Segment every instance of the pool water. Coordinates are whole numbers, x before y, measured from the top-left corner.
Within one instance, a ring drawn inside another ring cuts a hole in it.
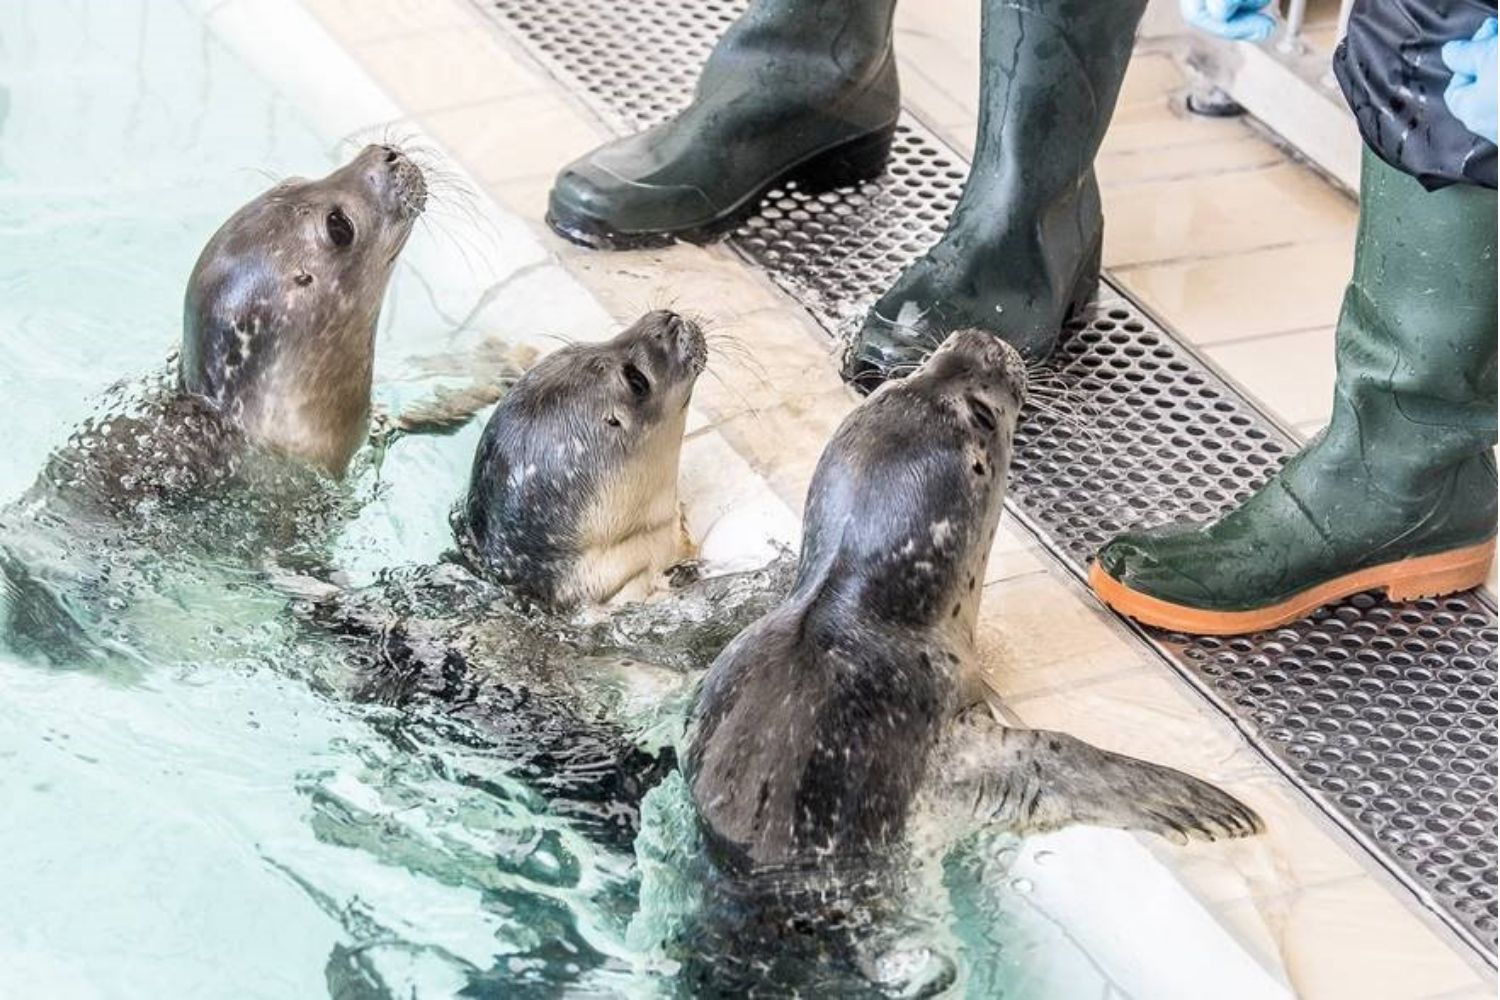
[[[246,571],[178,555],[152,598],[136,602],[133,639],[96,660],[44,665],[0,651],[0,995],[191,997],[671,995],[679,967],[663,950],[696,906],[694,831],[679,779],[670,778],[647,799],[643,833],[633,852],[608,848],[580,834],[507,776],[507,761],[477,743],[443,740],[387,708],[355,705],[322,682],[339,671],[340,650],[303,633],[281,593]],[[236,0],[12,0],[0,6],[0,389],[10,430],[0,451],[0,506],[13,502],[109,386],[158,372],[178,342],[183,284],[204,241],[232,210],[285,174],[324,174],[371,137],[331,134],[215,31],[214,16]],[[591,338],[610,333],[608,316],[566,277],[513,219],[475,198],[444,214],[441,197],[399,264],[377,340],[377,401],[394,408],[458,377],[478,344],[545,343],[545,335]],[[1113,996],[1112,979],[1029,902],[1026,881],[1008,873],[1019,846],[981,837],[917,860],[900,912],[866,959],[889,995],[914,995],[942,983],[949,995],[1035,997]],[[464,484],[479,425],[448,438],[399,441],[379,468],[363,463],[348,491],[361,512],[339,535],[335,562],[352,585],[370,582],[385,567],[431,562],[447,545],[446,511]],[[349,95],[368,82],[332,77],[329,92]],[[285,23],[266,27],[265,46],[287,45]]]

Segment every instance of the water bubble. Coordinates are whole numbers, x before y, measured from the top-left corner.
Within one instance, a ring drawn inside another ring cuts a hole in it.
[[[1033,858],[1033,862],[1038,866],[1045,865],[1052,861],[1055,857],[1055,852],[1048,850],[1038,850]]]
[[[1013,880],[1010,884],[1010,888],[1017,893],[1024,895],[1029,894],[1033,888],[1033,883],[1029,879],[1022,877]]]
[[[904,947],[899,946],[880,955],[874,962],[873,978],[888,994],[902,996],[935,996],[950,987],[956,979],[957,969],[951,958],[924,945],[914,944]]]

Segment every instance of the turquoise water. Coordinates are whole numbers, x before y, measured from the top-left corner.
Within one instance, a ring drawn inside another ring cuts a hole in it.
[[[506,762],[471,746],[401,742],[396,712],[353,705],[310,684],[338,654],[300,636],[281,596],[251,579],[188,561],[135,619],[143,639],[117,661],[40,667],[0,651],[0,994],[22,996],[240,997],[522,995],[610,995],[672,992],[675,969],[658,947],[680,927],[695,898],[691,823],[675,779],[650,798],[639,855],[602,849],[550,815],[506,776]],[[8,431],[0,457],[0,505],[13,501],[109,386],[157,371],[178,341],[183,283],[204,240],[233,209],[286,173],[326,173],[352,147],[321,133],[217,39],[188,4],[166,0],[12,0],[0,5],[0,390]],[[905,914],[874,963],[894,994],[957,969],[953,992],[976,996],[1105,995],[1105,981],[1056,936],[1024,931],[995,852],[974,848],[920,865]],[[436,384],[422,358],[471,346],[474,329],[455,329],[502,273],[532,262],[478,251],[494,234],[462,231],[463,212],[442,232],[418,229],[398,271],[378,337],[377,396],[391,406]],[[477,429],[444,440],[400,442],[379,472],[364,467],[350,490],[363,511],[338,544],[339,566],[359,582],[385,566],[431,561],[447,543],[446,509],[463,485]],[[598,312],[584,301],[573,312],[578,323]],[[505,337],[502,319],[480,332]]]

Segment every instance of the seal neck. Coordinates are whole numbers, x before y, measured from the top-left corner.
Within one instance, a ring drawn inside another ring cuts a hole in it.
[[[249,393],[242,393],[228,410],[252,443],[305,463],[333,477],[342,479],[354,455],[367,439],[373,381],[373,339],[378,312],[360,328],[352,323],[343,331],[327,331],[311,337],[281,336],[276,356],[265,378]]]

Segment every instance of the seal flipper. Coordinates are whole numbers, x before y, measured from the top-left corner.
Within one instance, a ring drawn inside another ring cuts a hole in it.
[[[63,600],[4,547],[0,545],[0,647],[7,647],[18,656],[54,666],[77,666],[99,656],[99,649],[88,637],[84,627],[67,608]]]
[[[1063,733],[1002,727],[982,707],[967,712],[951,730],[949,752],[941,756],[945,782],[983,821],[1020,833],[1039,833],[1079,824],[1151,831],[1183,845],[1190,839],[1215,840],[1251,836],[1264,830],[1264,824],[1253,810],[1216,787],[1177,770],[1106,751]]]
[[[478,413],[499,401],[515,380],[516,375],[508,374],[493,381],[476,381],[457,389],[439,387],[426,399],[405,408],[395,415],[378,408],[372,412],[370,443],[378,450],[387,447],[400,437],[420,435],[449,436],[466,426]]]

